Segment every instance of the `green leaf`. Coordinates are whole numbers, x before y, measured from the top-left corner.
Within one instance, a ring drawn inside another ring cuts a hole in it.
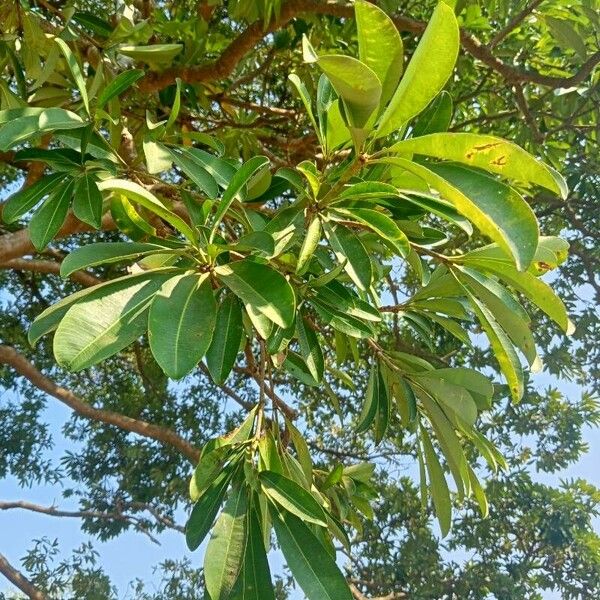
[[[377,413],[377,407],[379,399],[379,373],[377,364],[375,363],[371,366],[364,404],[355,429],[356,433],[362,433],[368,430],[374,421]]]
[[[186,149],[185,153],[188,158],[207,171],[214,179],[220,187],[225,188],[228,186],[237,169],[231,164],[225,160],[216,157],[201,149],[194,148]]]
[[[470,199],[490,218],[496,223],[516,260],[518,270],[526,270],[534,257],[538,245],[539,229],[536,216],[531,208],[521,195],[512,188],[493,178],[473,170],[453,165],[438,164],[428,166],[432,171],[443,177]]]
[[[219,278],[247,305],[251,306],[279,326],[286,328],[294,322],[296,303],[294,291],[284,276],[270,267],[253,261],[249,259],[245,259],[216,267],[215,271]]]
[[[492,197],[485,196],[476,186],[478,181],[497,194],[496,182],[478,174],[473,177],[469,174],[461,185],[473,196],[468,196],[458,187],[425,166],[400,158],[396,157],[383,160],[402,167],[421,178],[453,204],[457,211],[466,217],[485,235],[497,243],[510,255],[514,255],[520,267],[525,268],[524,262],[533,256],[531,249],[533,242],[534,253],[537,242],[537,235],[533,241],[529,240],[534,234],[530,221],[530,208],[524,203],[511,199],[510,203],[495,203]],[[528,241],[528,246],[523,250],[518,244],[524,240]],[[438,170],[438,166],[430,165]],[[537,234],[537,221],[535,232]]]
[[[207,591],[211,600],[224,600],[228,599],[241,569],[247,537],[247,492],[245,486],[239,485],[232,489],[222,512],[218,518],[211,535],[206,551],[204,561],[204,574]]]
[[[441,466],[428,434],[425,428],[420,428],[425,456],[425,464],[427,469],[433,501],[443,537],[447,535],[451,527],[451,516],[452,508],[448,486]]]
[[[36,211],[33,215],[29,224],[29,231],[32,243],[38,251],[42,251],[55,236],[61,228],[67,216],[71,200],[73,194],[74,184],[73,180],[69,179],[60,183],[53,192]]]
[[[575,329],[567,314],[565,306],[561,299],[556,295],[550,286],[530,273],[516,271],[512,265],[499,261],[482,260],[477,258],[470,258],[466,254],[464,263],[477,269],[485,271],[495,275],[529,299],[558,324],[567,335],[571,335]]]
[[[390,217],[380,211],[368,208],[356,208],[334,208],[335,212],[344,216],[355,220],[367,226],[382,238],[388,242],[396,253],[402,257],[406,257],[410,251],[410,246],[407,236]]]
[[[219,190],[216,182],[213,177],[196,158],[192,152],[184,148],[178,148],[179,152],[175,152],[174,150],[161,146],[167,150],[176,166],[180,168],[197,187],[198,189],[204,193],[211,199],[215,199],[218,195]]]
[[[584,39],[580,35],[575,28],[572,23],[565,19],[560,19],[545,14],[544,18],[552,34],[552,38],[556,41],[561,48],[566,50],[573,49],[579,56],[582,60],[586,60],[587,56],[587,51]]]
[[[298,260],[296,266],[296,274],[303,274],[310,262],[319,243],[321,235],[321,222],[318,217],[314,217],[307,229],[305,237],[298,256]]]
[[[515,144],[500,138],[488,135],[468,133],[435,133],[421,137],[404,140],[393,145],[387,151],[393,153],[418,154],[461,163],[495,173],[507,178],[544,187],[565,198],[569,192],[566,183],[559,173]]]
[[[187,238],[194,243],[197,239],[197,235],[193,229],[180,217],[165,207],[163,203],[155,196],[140,185],[134,182],[122,179],[110,179],[99,182],[98,187],[101,191],[109,191],[119,193],[123,195],[159,216],[177,229]]]
[[[231,477],[231,473],[221,473],[221,476],[216,479],[195,503],[185,528],[186,541],[188,548],[192,551],[198,548],[210,530],[225,496]]]
[[[59,38],[55,38],[55,41],[58,45],[66,59],[68,66],[74,81],[80,93],[83,104],[87,113],[90,114],[89,100],[86,85],[78,61],[65,41]]]
[[[304,83],[302,81],[296,74],[289,74],[288,77],[289,81],[294,85],[305,108],[307,114],[315,131],[319,137],[323,137],[314,116],[310,94]],[[321,144],[323,144],[323,140],[321,139]]]
[[[439,93],[452,74],[459,50],[459,29],[453,9],[444,2],[439,2],[396,90],[388,106],[379,121],[376,132],[377,137],[382,137],[397,130],[427,107],[435,95]]]
[[[194,369],[202,358],[210,345],[215,325],[217,309],[211,284],[207,274],[188,273],[174,277],[165,282],[155,296],[150,307],[148,318],[148,336],[152,353],[163,371],[172,379],[180,379]]]
[[[460,280],[471,289],[473,293],[490,311],[500,326],[507,334],[514,345],[522,351],[533,371],[539,369],[542,363],[537,354],[535,343],[530,327],[530,320],[524,309],[504,287],[497,282],[468,267],[458,267],[458,275]]]
[[[403,69],[403,44],[399,33],[393,22],[386,13],[375,5],[361,0],[354,3],[358,35],[359,55],[360,61],[367,65],[377,76],[382,85],[381,105],[385,104],[395,91]]]
[[[180,78],[176,78],[176,87],[175,96],[172,107],[165,125],[165,130],[169,130],[173,125],[178,117],[181,106],[181,87],[182,83]]]
[[[61,264],[60,273],[62,277],[67,277],[74,272],[83,269],[103,264],[126,261],[140,258],[140,257],[155,253],[163,253],[171,251],[168,247],[160,246],[156,244],[144,243],[120,242],[99,242],[85,245],[75,249],[67,255]]]
[[[92,175],[86,174],[76,179],[73,200],[73,211],[76,217],[95,228],[100,230],[102,223],[102,214],[103,200],[102,195],[97,186],[97,179]]]
[[[426,391],[442,405],[446,413],[449,411],[459,417],[469,426],[473,426],[477,417],[477,406],[473,398],[466,389],[447,380],[434,371],[427,371],[421,374],[412,375],[414,379],[419,381]]]
[[[305,362],[312,377],[318,382],[322,380],[324,369],[324,362],[323,353],[316,334],[314,330],[307,322],[305,318],[298,318],[296,321],[296,333],[300,349],[300,353]]]
[[[260,472],[259,477],[262,489],[267,496],[286,510],[300,518],[304,521],[325,527],[327,526],[327,519],[324,511],[311,493],[306,490],[294,481],[276,472],[266,470]]]
[[[293,515],[282,511],[273,515],[273,523],[279,544],[288,566],[294,577],[309,600],[353,600],[345,579],[337,566],[334,559],[320,541],[302,521]]]
[[[235,199],[241,199],[244,190],[249,181],[255,173],[270,163],[266,156],[254,156],[240,167],[240,169],[234,174],[221,199],[218,204],[214,217],[209,240],[212,241],[222,219]]]
[[[443,90],[438,94],[424,111],[419,116],[412,128],[411,137],[415,138],[434,133],[447,131],[450,125],[453,113],[453,104],[452,97],[447,91]]]
[[[171,64],[174,58],[183,50],[183,44],[155,44],[153,45],[122,45],[118,47],[118,52],[135,60],[146,63],[152,68],[160,69],[160,67]]]
[[[145,278],[127,280],[123,277],[118,286],[106,286],[83,298],[69,308],[56,331],[54,339],[54,355],[59,364],[73,371],[79,371],[103,360],[123,349],[143,334],[147,326],[147,310],[152,298],[161,286],[172,275],[156,271]]]
[[[303,40],[304,60],[309,63],[316,62],[327,76],[339,96],[343,101],[347,117],[351,126],[358,129],[364,128],[373,113],[380,103],[382,91],[382,84],[375,72],[364,63],[352,57],[341,55],[327,55],[317,56],[306,37]]]
[[[132,70],[124,71],[117,75],[104,89],[100,95],[97,102],[96,108],[101,109],[108,102],[112,99],[118,96],[130,88],[133,84],[144,76],[144,71],[139,69],[134,69]]]
[[[206,492],[215,482],[220,480],[220,476],[224,471],[225,465],[232,457],[232,445],[223,445],[217,446],[215,440],[211,440],[203,448],[201,454],[200,459],[189,482],[189,494],[192,501],[195,502],[205,494]]]
[[[211,343],[206,353],[206,362],[213,381],[220,385],[226,380],[234,365],[240,346],[243,333],[242,320],[242,312],[238,299],[232,294],[228,294],[222,301],[218,308],[214,333]]]
[[[292,351],[288,351],[282,366],[289,373],[305,385],[315,387],[319,385],[319,381],[316,380],[311,373],[304,359],[298,354]]]
[[[243,562],[241,571],[229,600],[275,600],[274,590],[263,540],[261,526],[256,509],[251,509],[248,514],[248,531]]]
[[[371,261],[368,253],[357,235],[356,235],[349,229],[341,225],[332,226],[326,223],[324,229],[332,249],[337,258],[340,263],[345,263],[345,269],[348,275],[359,289],[364,291],[369,289],[372,282],[373,274]]]
[[[493,352],[508,383],[512,398],[516,402],[520,401],[524,392],[523,375],[521,365],[518,357],[510,340],[507,335],[497,322],[494,316],[487,307],[469,292],[468,293],[475,313],[488,338]]]
[[[468,390],[475,401],[479,410],[483,410],[491,408],[491,404],[494,388],[492,383],[488,377],[472,369],[461,367],[453,367],[433,370],[426,373],[426,377],[431,378],[437,377],[445,380],[455,385],[463,387]]]
[[[2,218],[4,222],[9,224],[14,222],[28,212],[34,207],[47,195],[53,193],[56,187],[66,176],[62,173],[57,173],[44,176],[31,185],[10,196],[3,206],[2,211]]]

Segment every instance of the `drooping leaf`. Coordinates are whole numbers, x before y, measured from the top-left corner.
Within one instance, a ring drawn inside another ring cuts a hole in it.
[[[213,380],[218,384],[224,383],[235,363],[243,333],[242,320],[242,312],[238,299],[232,294],[228,294],[221,302],[218,308],[214,333],[211,343],[206,353],[207,366]]]
[[[76,180],[73,198],[73,212],[77,218],[97,229],[101,228],[102,222],[102,206],[103,200],[102,195],[97,185],[97,180],[93,175],[85,174]]]
[[[326,514],[311,493],[292,480],[278,473],[271,471],[262,471],[259,475],[259,479],[264,493],[273,501],[306,522],[314,523],[323,527],[327,526]]]
[[[232,488],[222,512],[219,516],[212,531],[210,540],[207,547],[204,560],[204,574],[207,591],[211,600],[224,600],[228,599],[240,572],[242,565],[247,535],[247,491],[244,485],[238,485]]]
[[[320,344],[314,329],[310,325],[305,318],[300,317],[296,319],[296,333],[300,349],[300,353],[304,360],[313,378],[318,382],[322,380],[324,369],[324,359]]]
[[[352,598],[345,579],[332,557],[322,543],[300,519],[289,513],[282,511],[273,515],[273,523],[278,541],[289,568],[308,600],[351,600]]]
[[[174,277],[165,282],[155,296],[150,307],[148,318],[148,334],[151,350],[159,365],[168,376],[174,379],[179,379],[195,368],[206,352],[213,336],[217,311],[212,287],[206,274],[189,273]]]
[[[216,181],[208,171],[195,159],[195,155],[189,150],[182,148],[177,152],[169,148],[165,148],[170,155],[176,166],[180,168],[195,185],[211,199],[215,199],[218,194],[218,187]]]
[[[121,72],[104,88],[97,101],[96,108],[100,109],[113,98],[117,97],[127,90],[137,81],[144,76],[144,71],[139,69],[134,69]]]
[[[90,110],[88,94],[85,81],[78,62],[75,56],[65,41],[59,38],[55,38],[55,41],[58,45],[65,58],[74,81],[79,91],[84,106],[87,113],[90,114]]]

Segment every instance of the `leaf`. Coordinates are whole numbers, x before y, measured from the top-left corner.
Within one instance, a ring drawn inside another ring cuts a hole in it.
[[[304,35],[303,40],[304,61],[309,63],[316,62],[330,80],[339,97],[343,100],[345,111],[351,126],[360,129],[365,127],[369,119],[379,104],[382,92],[382,84],[375,72],[364,63],[352,57],[341,55],[325,55],[317,56],[312,48],[308,40]]]
[[[176,56],[183,50],[183,44],[155,44],[153,45],[122,45],[118,47],[118,52],[135,60],[146,63],[152,68],[157,68],[171,63]]]
[[[195,503],[185,528],[186,543],[191,552],[199,547],[211,528],[225,496],[231,477],[231,473],[221,473],[221,475],[202,495]]]
[[[412,127],[411,137],[415,138],[434,133],[447,131],[450,125],[453,113],[453,104],[452,97],[447,91],[442,90],[432,101],[429,105],[419,116]]]
[[[352,598],[345,579],[332,557],[320,541],[302,521],[290,513],[280,512],[273,515],[273,523],[279,544],[288,566],[294,577],[309,600],[351,600]]]
[[[562,49],[573,49],[579,56],[582,60],[586,60],[587,56],[587,51],[584,39],[580,35],[575,28],[572,23],[567,20],[545,15],[544,18],[552,34],[552,37]]]
[[[173,159],[168,149],[149,138],[145,138],[142,143],[143,151],[146,161],[148,172],[152,174],[156,174],[171,169],[173,163]]]
[[[382,107],[394,93],[403,70],[403,44],[399,33],[393,22],[386,13],[375,5],[361,0],[354,3],[358,35],[359,55],[360,61],[367,65],[377,76],[382,85],[381,103]]]
[[[328,239],[334,253],[340,263],[345,263],[345,269],[348,275],[360,290],[367,290],[371,286],[373,275],[372,267],[369,255],[359,238],[349,229],[341,225],[331,226],[327,223],[324,227]]]
[[[270,267],[253,261],[249,259],[245,259],[216,267],[215,271],[219,278],[246,304],[251,306],[281,327],[286,328],[294,322],[296,303],[294,291],[284,276]]]
[[[153,299],[148,316],[148,334],[150,346],[153,355],[164,372],[173,379],[179,379],[191,372],[201,360],[210,345],[216,321],[216,304],[211,284],[207,274],[188,273],[171,278],[164,283]]]
[[[311,493],[306,490],[294,481],[276,472],[266,470],[259,473],[259,478],[262,489],[267,496],[286,510],[295,515],[304,521],[325,527],[327,526],[327,521],[326,514],[322,508]]]
[[[296,74],[289,74],[288,77],[289,81],[294,85],[305,108],[307,114],[315,131],[320,138],[323,138],[314,116],[312,108],[312,104],[310,94],[304,83],[302,81]],[[321,144],[323,144],[323,139],[320,139]]]
[[[52,193],[59,184],[66,176],[62,173],[56,173],[44,176],[31,185],[10,196],[3,206],[2,211],[2,218],[6,224],[12,223],[28,212],[34,207],[47,195]]]
[[[67,277],[76,271],[103,264],[125,261],[136,259],[149,254],[170,252],[169,248],[155,244],[145,243],[119,242],[99,242],[85,245],[75,249],[67,255],[61,264],[60,273],[62,277]]]
[[[300,349],[300,353],[305,362],[312,377],[318,382],[322,380],[324,369],[324,362],[323,353],[314,329],[308,324],[305,318],[300,317],[296,319],[296,333]]]
[[[232,445],[221,445],[217,446],[214,439],[208,442],[203,448],[200,457],[199,461],[189,482],[189,494],[192,501],[195,502],[204,495],[209,488],[217,481],[220,480],[220,476],[224,471],[226,464],[232,457]]]
[[[365,399],[359,419],[355,429],[356,433],[362,433],[368,430],[374,421],[377,413],[377,405],[379,401],[379,382],[378,367],[376,363],[374,363],[370,370]]]
[[[308,226],[305,237],[298,256],[298,260],[296,266],[296,274],[303,274],[309,264],[320,241],[321,233],[321,222],[318,217],[314,217]]]
[[[382,212],[368,208],[348,208],[346,209],[336,208],[335,212],[355,220],[367,226],[382,238],[388,242],[399,256],[404,257],[408,255],[410,248],[409,241],[405,234],[392,219]]]
[[[260,521],[256,509],[251,509],[248,514],[248,530],[244,556],[241,572],[229,600],[275,600],[274,590],[264,545]]]
[[[464,263],[495,275],[529,299],[558,324],[567,335],[571,335],[575,328],[568,316],[564,303],[554,292],[550,286],[530,273],[516,271],[512,265],[501,262],[467,258]]]
[[[514,253],[520,267],[524,268],[524,262],[532,257],[531,248],[532,242],[535,253],[536,235],[533,243],[528,237],[533,235],[530,220],[530,208],[524,203],[511,201],[509,205],[490,202],[490,198],[483,195],[474,182],[480,181],[482,185],[487,185],[489,181],[480,179],[485,176],[477,174],[475,177],[467,176],[468,188],[469,193],[475,192],[475,197],[469,197],[460,189],[432,170],[422,165],[400,158],[383,159],[391,163],[402,167],[420,177],[436,190],[446,199],[451,202],[458,212],[466,217],[485,235],[497,243],[510,255]],[[528,246],[523,250],[518,244],[524,240],[528,240]],[[493,190],[497,190],[496,185],[487,186]],[[519,217],[523,219],[522,223]]]
[[[227,161],[214,156],[203,150],[195,148],[185,149],[186,156],[191,160],[204,169],[211,175],[220,187],[225,188],[228,186],[237,169]]]
[[[155,196],[140,185],[134,182],[122,179],[110,179],[101,181],[97,187],[102,191],[110,191],[120,193],[124,195],[131,200],[138,203],[145,208],[156,214],[179,230],[188,239],[194,243],[197,239],[197,235],[193,229],[180,217],[165,207],[163,203]]]
[[[76,217],[95,228],[100,230],[102,223],[102,216],[103,200],[102,195],[97,186],[97,180],[93,175],[85,174],[77,179],[76,178],[73,199],[73,211]]]
[[[218,307],[214,335],[206,354],[206,362],[213,381],[219,385],[226,380],[234,365],[240,346],[243,333],[241,308],[238,300],[233,294],[227,294]]]
[[[217,206],[210,232],[210,236],[209,240],[212,241],[219,225],[232,203],[236,198],[240,199],[243,191],[246,185],[255,173],[270,163],[266,156],[254,156],[240,167],[240,168],[233,176],[222,197]]]
[[[180,148],[178,153],[168,148],[161,146],[169,153],[175,165],[181,169],[196,186],[201,191],[206,194],[208,198],[215,199],[218,195],[219,190],[216,181],[208,171],[196,160],[194,155],[189,150]]]
[[[432,171],[443,177],[470,199],[490,218],[496,223],[516,260],[518,270],[526,270],[534,257],[538,245],[539,231],[537,219],[529,204],[514,189],[495,179],[476,171],[461,167],[442,164],[428,165]]]
[[[288,351],[282,366],[289,373],[305,385],[315,387],[319,385],[319,381],[316,380],[311,373],[304,359],[298,354],[292,351]]]
[[[144,76],[144,71],[139,69],[134,69],[132,70],[124,71],[117,75],[104,89],[100,95],[97,102],[96,108],[101,109],[108,102],[112,99],[120,95],[131,87],[136,82]]]
[[[29,224],[29,231],[32,243],[38,251],[42,251],[55,236],[61,228],[66,218],[73,193],[74,183],[72,179],[69,179],[60,183],[53,192],[36,211],[33,215]]]
[[[232,489],[222,512],[218,518],[211,535],[206,551],[204,561],[204,574],[207,591],[211,600],[224,600],[228,599],[241,569],[247,536],[247,492],[244,485],[238,485]]]
[[[425,428],[420,429],[425,455],[425,464],[427,469],[433,501],[443,537],[447,535],[451,527],[451,516],[452,508],[448,486],[441,466],[434,449],[428,434]]]
[[[74,81],[80,93],[83,104],[87,113],[90,114],[89,100],[86,85],[79,65],[75,56],[65,41],[59,38],[55,38],[55,41],[58,45],[66,59],[68,66]]]
[[[387,108],[380,119],[376,131],[376,137],[382,137],[397,130],[427,107],[435,95],[439,93],[452,74],[459,50],[459,30],[453,8],[444,2],[439,2],[396,90]]]
[[[508,337],[487,307],[469,292],[468,293],[475,313],[489,340],[493,352],[508,383],[512,398],[516,402],[520,401],[524,392],[523,375],[520,362]]]
[[[495,173],[507,178],[544,187],[565,198],[569,192],[566,183],[559,173],[515,144],[500,138],[488,135],[468,133],[435,133],[421,137],[404,140],[391,146],[388,151],[394,153],[413,153],[461,163]]]
[[[475,401],[479,410],[483,410],[491,407],[491,402],[494,389],[493,385],[488,377],[472,369],[461,367],[453,367],[433,370],[426,373],[426,377],[431,378],[438,377],[458,386],[463,387],[468,390]]]
[[[147,326],[147,312],[151,299],[161,286],[172,275],[162,272],[154,272],[144,278],[128,280],[124,277],[117,286],[106,286],[83,298],[69,308],[56,331],[54,339],[54,355],[60,365],[73,371],[79,371],[103,360],[123,349],[143,334]]]

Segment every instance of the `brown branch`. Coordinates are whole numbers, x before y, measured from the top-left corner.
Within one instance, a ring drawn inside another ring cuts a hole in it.
[[[499,30],[489,43],[489,48],[492,49],[498,45],[502,41],[528,16],[545,0],[534,0],[527,5],[518,13],[513,16],[503,28]]]
[[[29,260],[21,258],[16,258],[4,262],[0,262],[0,269],[12,269],[22,271],[29,271],[50,274],[60,274],[60,264],[56,262],[47,260]],[[101,282],[97,277],[84,271],[78,271],[71,274],[70,278],[86,287],[94,286]]]
[[[265,28],[262,20],[255,21],[233,40],[215,61],[194,67],[173,67],[162,72],[150,74],[140,81],[139,87],[146,92],[156,91],[174,83],[177,77],[189,83],[200,83],[223,79],[231,75],[244,56],[255,48],[258,43],[267,35],[285,26],[292,19],[302,13],[322,14],[352,19],[354,12],[353,6],[349,4],[342,5],[326,0],[290,0],[282,8],[279,20],[273,22]],[[494,55],[489,47],[465,31],[461,31],[461,44],[467,52],[500,74],[508,83],[521,82],[535,83],[553,88],[571,87],[580,83],[588,77],[600,61],[600,51],[590,56],[575,74],[569,77],[557,77],[545,75],[529,70],[522,70],[505,63]],[[394,16],[393,20],[400,31],[419,34],[423,32],[427,24],[404,16]]]
[[[44,375],[22,355],[13,348],[5,345],[0,345],[0,362],[9,365],[20,375],[26,378],[36,387],[54,397],[83,417],[115,426],[119,428],[160,442],[174,448],[194,464],[198,462],[200,451],[186,440],[170,429],[108,410],[94,408],[82,400],[69,390],[58,385]]]
[[[6,578],[29,598],[32,600],[47,600],[47,596],[41,591],[36,588],[27,578],[11,565],[5,557],[0,553],[0,571]]]

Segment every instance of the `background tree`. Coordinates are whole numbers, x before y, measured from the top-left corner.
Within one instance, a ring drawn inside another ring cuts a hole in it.
[[[430,522],[430,504],[423,510],[413,478],[401,477],[401,468],[418,460],[414,426],[375,424],[382,441],[376,448],[370,435],[357,436],[349,426],[361,413],[369,365],[352,363],[352,345],[325,374],[331,401],[324,402],[322,389],[305,385],[317,367],[298,339],[294,363],[270,376],[247,360],[263,361],[259,334],[222,386],[214,385],[215,367],[197,369],[173,387],[155,362],[178,376],[178,365],[165,365],[145,337],[81,375],[58,368],[46,338],[33,348],[25,340],[32,320],[58,299],[126,272],[120,264],[94,265],[87,271],[73,270],[70,280],[57,277],[66,253],[89,244],[130,239],[163,244],[174,230],[204,220],[213,179],[186,163],[189,147],[204,148],[219,166],[236,164],[215,157],[243,158],[251,212],[291,193],[280,186],[296,176],[284,170],[271,180],[264,166],[294,168],[305,160],[303,189],[317,177],[336,188],[346,156],[354,159],[373,125],[360,116],[368,109],[345,90],[328,61],[310,56],[330,77],[353,131],[353,145],[341,120],[328,131],[320,115],[316,132],[286,75],[296,72],[315,102],[319,69],[302,62],[302,34],[306,34],[321,56],[330,51],[369,60],[367,27],[357,34],[353,7],[339,2],[183,3],[115,7],[98,3],[3,3],[2,110],[2,138],[5,190],[35,189],[46,173],[70,173],[84,161],[88,169],[64,224],[44,213],[27,229],[28,193],[13,198],[0,248],[4,295],[1,357],[5,386],[15,393],[3,397],[2,473],[16,475],[24,486],[37,481],[63,485],[67,510],[6,501],[1,508],[44,511],[51,515],[81,518],[84,531],[105,540],[131,527],[152,538],[166,528],[183,529],[176,521],[188,507],[189,462],[209,440],[230,430],[267,394],[290,420],[295,415],[312,454],[319,489],[331,488],[352,463],[376,462],[380,483],[372,522],[346,512],[354,542],[346,573],[354,597],[537,597],[540,589],[559,588],[564,598],[592,596],[600,586],[599,542],[589,522],[597,509],[598,491],[579,480],[555,489],[532,482],[532,470],[552,471],[570,466],[585,450],[581,429],[598,421],[595,310],[598,293],[594,237],[598,190],[597,111],[598,16],[596,3],[531,2],[517,8],[497,3],[457,4],[461,50],[451,82],[408,132],[413,138],[438,129],[492,133],[514,141],[561,170],[570,190],[565,200],[539,188],[520,186],[547,236],[561,234],[570,240],[570,256],[552,279],[578,329],[566,338],[535,311],[532,326],[547,372],[587,386],[581,399],[568,398],[556,390],[536,391],[526,373],[523,402],[511,405],[507,386],[496,385],[493,408],[483,414],[478,427],[504,454],[508,470],[492,476],[467,445],[468,458],[486,485],[491,515],[483,521],[468,500],[458,501],[451,537],[441,543]],[[406,310],[408,299],[421,287],[414,253],[378,275],[385,279],[388,330],[376,343],[431,362],[437,368],[468,366],[490,372],[498,366],[481,335],[470,348],[450,321]],[[3,559],[0,570],[30,597],[113,597],[110,581],[95,561],[93,546],[83,547],[70,559],[57,565],[55,545],[38,541],[24,561],[25,576]],[[395,214],[382,205],[428,263],[482,245],[482,239],[441,224],[436,216],[459,218],[440,208],[423,222],[433,229],[414,231],[407,221],[420,215]],[[152,216],[138,188],[112,186],[111,209],[101,220],[106,233],[86,233],[98,220],[94,174],[112,170],[104,161],[113,152],[123,160],[114,173],[159,197],[174,211]],[[165,563],[164,588],[154,595],[139,584],[135,597],[201,598],[205,590],[196,564]],[[412,55],[435,3],[381,2],[401,34],[407,55]],[[42,417],[49,394],[73,409],[74,416],[61,433],[76,444],[59,464],[46,458],[53,437]],[[239,255],[271,253],[263,235],[237,247]],[[563,261],[563,247],[536,258],[536,274]],[[323,314],[306,313],[305,335],[324,336]],[[355,204],[345,218],[366,244],[376,244],[363,229]],[[389,252],[402,254],[403,237],[396,233],[391,250],[370,245],[375,264]],[[353,497],[354,508],[369,516],[371,491]],[[240,221],[228,213],[224,242],[238,237]],[[453,562],[446,551],[459,548],[476,554],[463,565]],[[280,441],[303,460],[290,426]],[[55,195],[50,207],[65,206],[71,192],[63,181],[64,201]],[[88,103],[95,117],[96,133],[84,126]],[[349,280],[340,272],[346,286],[360,284],[360,264]],[[325,364],[333,365],[334,349],[324,346]],[[48,223],[57,223],[58,237],[50,243]],[[256,314],[246,329],[267,327]],[[460,325],[476,334],[479,326],[459,318]],[[291,582],[281,579],[277,593],[284,595]],[[41,121],[39,110],[49,107],[71,112],[47,112]],[[343,422],[331,421],[339,401]],[[412,198],[425,199],[411,180]],[[318,277],[320,267],[308,265],[307,272]],[[23,111],[24,104],[38,108],[36,114]],[[438,493],[436,508],[447,514]],[[371,351],[360,341],[359,356]],[[53,190],[60,178],[46,180]]]

